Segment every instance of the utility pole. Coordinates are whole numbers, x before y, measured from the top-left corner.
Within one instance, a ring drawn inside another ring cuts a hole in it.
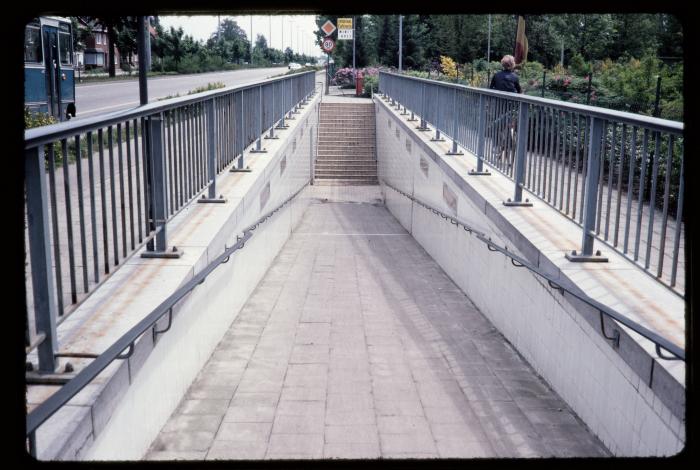
[[[220,39],[220,15],[217,15],[217,43]]]
[[[491,20],[491,16],[489,13],[488,18],[488,30],[487,51],[487,63],[491,64],[490,63],[490,53],[491,33],[492,25]]]
[[[355,25],[355,18],[354,15],[352,19],[353,31],[353,77],[355,84],[356,82],[356,61],[355,54],[356,50],[355,45],[356,44],[355,39],[356,34]]]
[[[146,23],[148,17],[142,16],[138,18],[138,44],[139,66],[139,88],[140,104],[144,105],[148,103],[148,94],[147,77],[148,65],[147,50],[150,46],[149,37],[149,31]]]
[[[253,59],[253,18],[251,14],[250,17],[250,33],[251,37],[250,44],[250,65],[252,65]]]
[[[399,65],[399,73],[403,72],[402,71],[402,22],[403,16],[399,14],[399,49],[398,53],[399,59],[398,63]]]
[[[564,41],[562,38],[561,43],[561,48],[560,63],[563,68],[564,64]]]
[[[492,25],[491,20],[491,16],[489,13],[488,18],[488,29],[487,52],[487,78],[486,87],[490,86],[489,85],[490,79],[490,51],[491,33]]]
[[[268,48],[272,49],[272,38],[271,33],[272,29],[271,24],[271,15],[269,15],[269,43]]]

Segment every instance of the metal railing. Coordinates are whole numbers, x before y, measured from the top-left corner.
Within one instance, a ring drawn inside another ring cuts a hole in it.
[[[611,319],[637,333],[654,344],[656,353],[659,359],[666,360],[680,360],[685,362],[686,358],[684,349],[627,317],[599,302],[577,289],[565,287],[560,280],[556,279],[514,252],[496,244],[484,233],[465,221],[445,213],[423,201],[393,186],[384,179],[383,184],[429,211],[454,225],[459,226],[485,244],[490,251],[499,252],[511,259],[511,263],[516,267],[524,267],[541,278],[545,279],[552,288],[559,291],[562,295],[566,293],[596,309],[600,317],[601,335],[611,342],[613,347],[618,348],[620,339],[620,330],[613,327],[612,336],[608,336],[604,322],[604,317]],[[665,355],[662,350],[668,351],[672,355]]]
[[[28,319],[25,339],[28,352],[38,347],[38,366],[40,372],[54,372],[58,350],[56,326],[132,255],[146,243],[145,257],[178,257],[177,248],[167,246],[167,222],[206,189],[199,202],[224,202],[216,192],[215,176],[229,167],[234,171],[246,171],[243,149],[256,141],[253,152],[262,151],[263,138],[276,138],[275,131],[287,127],[284,119],[290,119],[314,91],[313,71],[151,103],[130,110],[25,130],[25,196]]]
[[[488,175],[483,166],[484,161],[514,180],[514,196],[503,203],[507,205],[531,205],[531,201],[522,199],[524,188],[559,211],[582,227],[582,247],[566,255],[571,261],[605,261],[599,250],[593,251],[594,240],[614,249],[680,296],[684,296],[685,286],[683,203],[684,184],[683,169],[684,148],[683,123],[565,102],[447,83],[380,71],[379,91],[390,102],[420,117],[419,131],[427,131],[429,122],[435,129],[434,140],[443,140],[441,133],[452,139],[452,148],[448,154],[459,155],[458,144],[477,156],[477,166],[469,175]]]
[[[243,248],[247,242],[254,234],[254,230],[290,202],[305,189],[309,182],[307,181],[293,194],[274,209],[264,215],[251,225],[243,230],[241,237],[237,236],[237,242],[231,247],[225,248],[223,253],[217,257],[159,305],[142,320],[123,335],[101,354],[93,358],[91,362],[74,377],[28,414],[26,420],[26,434],[31,455],[36,456],[36,429],[48,419],[95,378],[114,361],[127,359],[132,355],[137,340],[150,330],[154,345],[158,336],[167,332],[172,325],[173,318],[172,313],[176,304],[199,285],[205,282],[207,276],[221,265],[227,263],[234,252]],[[163,329],[158,331],[157,322],[167,314],[169,324]]]

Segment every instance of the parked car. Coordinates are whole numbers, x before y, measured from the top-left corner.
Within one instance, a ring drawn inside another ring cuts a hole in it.
[[[292,62],[290,62],[288,66],[288,69],[291,70],[296,70],[302,68],[302,67],[300,64]]]

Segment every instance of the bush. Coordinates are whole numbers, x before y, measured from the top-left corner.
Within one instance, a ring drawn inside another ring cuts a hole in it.
[[[47,113],[37,112],[32,112],[28,107],[24,107],[24,117],[25,129],[27,129],[53,124],[60,122],[55,118]]]
[[[587,75],[591,69],[590,64],[586,63],[582,56],[578,53],[572,57],[570,64],[570,70],[572,74],[577,75]]]
[[[378,85],[379,80],[378,75],[373,75],[369,74],[364,76],[363,91],[363,96],[371,96],[371,90],[377,91]]]
[[[456,79],[458,75],[457,71],[457,67],[455,61],[451,58],[447,56],[442,56],[441,54],[440,58],[441,64],[441,70],[444,75],[446,75],[448,79]]]

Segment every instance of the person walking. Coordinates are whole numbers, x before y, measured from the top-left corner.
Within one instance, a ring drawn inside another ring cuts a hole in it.
[[[515,66],[515,58],[511,55],[506,55],[501,59],[501,63],[503,70],[495,74],[492,78],[490,86],[491,89],[495,89],[501,91],[517,93],[523,93],[519,83],[519,77],[513,70]]]
[[[515,150],[517,126],[517,118],[512,110],[507,110],[494,120],[494,127],[499,130],[496,134],[497,141],[494,146],[494,156],[501,164],[503,161],[504,153],[507,153],[507,169],[512,168]],[[512,55],[505,55],[501,60],[502,70],[495,74],[492,78],[490,85],[490,89],[514,93],[522,93],[518,75],[514,72],[515,60]]]

